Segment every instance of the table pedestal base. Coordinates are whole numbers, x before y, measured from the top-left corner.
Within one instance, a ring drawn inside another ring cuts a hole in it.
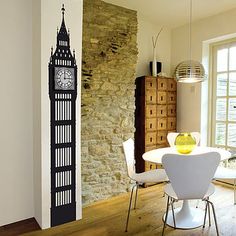
[[[183,203],[182,208],[180,208],[174,209],[175,219],[176,224],[176,228],[181,229],[191,229],[199,227],[203,225],[204,217],[204,211],[198,208],[189,207],[189,204],[187,200],[186,199]],[[173,217],[171,209],[168,213],[167,221],[167,225],[174,227],[174,224]],[[165,214],[163,217],[163,220],[165,220]]]

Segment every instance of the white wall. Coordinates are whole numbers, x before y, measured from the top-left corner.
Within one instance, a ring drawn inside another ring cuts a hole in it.
[[[33,146],[34,168],[34,210],[34,218],[38,221],[39,225],[42,225],[42,196],[41,191],[42,193],[41,181],[42,175],[41,171],[42,167],[41,162],[41,65],[41,46],[40,48],[41,42],[41,1],[33,1],[33,7],[32,11],[33,15],[33,46],[33,74],[32,78],[33,82],[33,137]]]
[[[218,37],[230,34],[236,33],[236,28],[235,24],[236,20],[236,8],[227,12],[203,19],[192,24],[192,58],[201,61],[203,56],[203,43]],[[207,91],[206,86],[208,86],[208,80],[202,84],[190,85],[178,84],[177,109],[177,127],[178,131],[201,131],[201,86],[204,86],[204,91],[208,92]],[[188,25],[186,25],[172,30],[171,51],[171,57],[172,73],[178,63],[189,58],[189,46],[188,42],[189,38]],[[208,115],[205,111],[203,115],[203,122],[207,122],[207,115]],[[206,98],[207,94],[203,94],[203,98]],[[207,58],[203,58],[204,61],[207,62]],[[203,123],[202,126],[206,127]]]
[[[24,219],[32,217],[34,213],[33,210],[33,141],[32,126],[32,116],[33,112],[32,105],[32,5],[31,0],[1,0],[1,16],[0,25],[1,31],[0,46],[1,58],[0,56],[1,72],[0,101],[1,112],[0,119],[0,157],[1,161],[0,168],[0,226]]]
[[[155,24],[146,20],[138,11],[138,32],[137,36],[138,50],[138,60],[136,70],[136,75],[137,77],[145,75],[150,75],[149,64],[150,61],[153,61],[153,55],[152,36],[156,36],[162,27],[162,25]],[[157,44],[157,53],[156,57],[158,61],[162,62],[162,70],[167,76],[171,76],[170,70],[171,52],[171,33],[170,29],[164,27],[158,39]]]

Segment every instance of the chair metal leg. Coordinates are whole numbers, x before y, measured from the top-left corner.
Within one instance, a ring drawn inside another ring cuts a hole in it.
[[[205,228],[206,218],[208,206],[207,200],[206,202],[205,210],[204,219],[203,228]]]
[[[136,209],[137,196],[138,192],[139,185],[140,184],[136,183],[136,191],[135,198],[134,209]]]
[[[168,196],[167,202],[166,213],[164,223],[162,232],[162,236],[164,236],[164,232],[166,225],[166,223],[168,215],[169,207],[169,203],[170,197]]]
[[[129,205],[127,218],[125,232],[127,232],[129,220],[130,213],[132,201],[133,193],[134,189],[136,185],[136,183],[132,188],[131,192]]]
[[[236,179],[234,179],[234,205],[236,205]]]
[[[174,210],[173,203],[174,205],[174,201],[172,198],[171,203],[172,213],[174,225],[174,228],[176,228],[176,223],[175,219]]]
[[[207,204],[208,206],[208,212],[209,222],[209,226],[211,226],[211,220],[210,207],[209,203]],[[208,200],[209,202],[209,199]]]
[[[216,217],[215,210],[214,206],[212,202],[208,201],[212,208],[214,218],[216,230],[217,236],[219,236],[219,233],[217,221]]]

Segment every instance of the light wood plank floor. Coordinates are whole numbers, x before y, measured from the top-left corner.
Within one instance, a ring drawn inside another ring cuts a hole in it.
[[[129,197],[129,193],[103,201],[101,201],[83,209],[83,220],[73,222],[45,230],[41,231],[37,231],[24,235],[31,236],[65,236],[104,236],[137,235],[144,236],[161,235],[163,223],[162,221],[162,217],[164,213],[166,204],[166,198],[163,197],[163,184],[158,185],[139,190],[137,209],[131,211],[130,221],[128,233],[124,233]],[[233,203],[233,188],[228,187],[217,184],[215,195],[211,197],[211,199],[215,205],[220,235],[229,236],[236,236],[236,207]],[[214,223],[212,215],[212,227],[207,226],[204,230],[200,228],[192,230],[175,230],[167,226],[165,235],[172,236],[195,236],[199,235],[210,236],[216,235]],[[199,208],[204,208],[204,204],[200,201]],[[195,206],[196,200],[191,203]],[[177,203],[178,207],[181,203]]]

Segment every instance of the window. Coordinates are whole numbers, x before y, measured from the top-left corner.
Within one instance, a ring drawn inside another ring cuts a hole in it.
[[[219,45],[213,47],[213,78],[212,82],[213,90],[212,108],[213,108],[212,126],[211,128],[212,136],[211,145],[221,147],[228,149],[232,149],[236,150],[236,41]]]

